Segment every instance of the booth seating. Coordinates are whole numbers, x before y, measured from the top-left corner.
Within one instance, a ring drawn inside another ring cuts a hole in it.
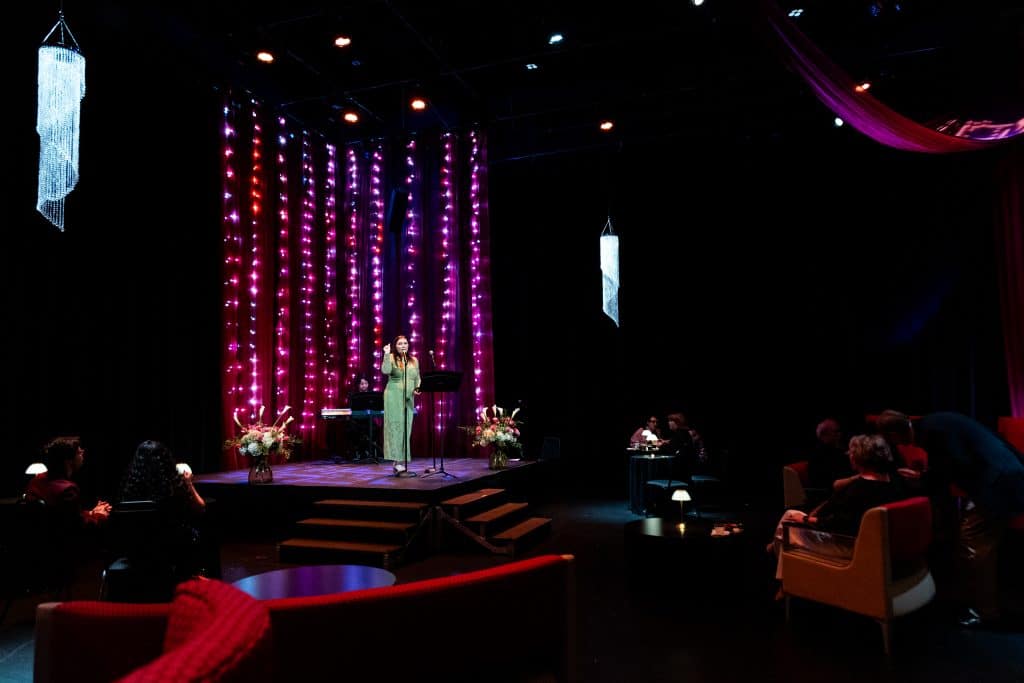
[[[790,547],[784,542],[781,556],[783,576],[782,591],[785,596],[787,619],[790,611],[790,598],[796,597],[820,602],[874,618],[881,624],[885,653],[889,654],[891,647],[890,623],[894,618],[916,610],[929,603],[935,595],[935,585],[927,563],[927,552],[932,536],[931,504],[926,497],[916,497],[869,509],[862,518],[851,559],[845,560],[820,556],[802,548]]]
[[[269,611],[272,647],[270,664],[264,669],[275,680],[372,680],[376,682],[421,680],[476,681],[575,681],[576,644],[574,558],[568,555],[544,555],[478,571],[381,588],[301,598],[287,598],[257,602]],[[171,604],[124,604],[100,602],[47,603],[39,606],[36,627],[35,680],[40,683],[71,681],[86,683],[114,680],[160,658],[170,640],[180,591]]]

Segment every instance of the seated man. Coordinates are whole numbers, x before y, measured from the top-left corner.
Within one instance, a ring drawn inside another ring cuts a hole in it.
[[[808,458],[808,488],[818,489],[824,492],[819,501],[831,494],[833,483],[838,479],[850,476],[852,472],[847,454],[842,444],[842,432],[838,421],[832,418],[827,418],[819,423],[816,428],[816,443]]]

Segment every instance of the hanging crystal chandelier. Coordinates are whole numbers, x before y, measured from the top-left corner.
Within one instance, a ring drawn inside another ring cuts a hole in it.
[[[614,230],[609,216],[600,236],[600,262],[602,274],[602,310],[619,327],[619,239]]]
[[[75,39],[67,25],[61,10],[57,22],[44,39],[39,51],[38,82],[37,131],[40,138],[40,149],[37,203],[36,209],[60,230],[64,229],[64,198],[74,189],[78,180],[80,125],[80,105],[85,93],[85,60]]]

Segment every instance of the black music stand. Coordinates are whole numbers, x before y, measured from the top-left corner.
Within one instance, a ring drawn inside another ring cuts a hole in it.
[[[351,395],[349,403],[349,407],[353,412],[351,419],[355,421],[357,412],[365,413],[368,424],[368,431],[367,442],[360,438],[359,459],[372,460],[374,464],[380,464],[383,460],[383,455],[374,438],[374,420],[377,415],[383,415],[383,392],[358,392]]]
[[[443,394],[457,391],[460,385],[462,373],[457,371],[443,370],[434,370],[434,371],[422,373],[420,389],[421,393],[442,393],[441,409],[443,414],[445,406]],[[430,437],[428,444],[430,448],[433,465],[425,470],[424,476],[431,476],[435,474],[440,474],[446,477],[458,478],[444,470],[444,457],[442,452],[440,458],[440,468],[437,467],[437,459],[435,455],[434,441],[436,436],[431,426]]]

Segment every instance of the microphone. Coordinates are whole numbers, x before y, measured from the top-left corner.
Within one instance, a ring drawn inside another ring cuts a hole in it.
[[[431,366],[436,369],[436,361],[434,353],[434,350],[430,349],[428,352],[431,358]]]

